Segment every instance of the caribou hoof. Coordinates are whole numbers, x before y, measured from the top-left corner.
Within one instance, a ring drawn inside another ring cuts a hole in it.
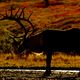
[[[47,71],[41,76],[44,77],[50,76],[51,72],[52,71]]]

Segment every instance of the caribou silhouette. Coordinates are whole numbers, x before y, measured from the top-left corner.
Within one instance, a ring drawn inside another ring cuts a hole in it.
[[[80,37],[79,39],[80,35],[80,30],[78,29],[62,30],[47,30],[49,29],[41,31],[39,34],[33,35],[32,35],[35,31],[34,26],[29,19],[31,15],[26,19],[24,15],[24,9],[26,8],[21,9],[21,12],[19,7],[18,11],[14,14],[13,13],[12,14],[13,10],[11,6],[11,13],[9,16],[6,11],[6,15],[4,15],[0,14],[3,16],[1,20],[3,20],[7,19],[16,21],[20,26],[23,30],[24,28],[24,33],[26,33],[22,36],[22,40],[21,40],[22,42],[18,44],[18,52],[21,53],[26,49],[27,49],[31,50],[29,51],[40,52],[44,51],[45,52],[47,57],[46,60],[46,72],[45,70],[44,76],[49,76],[51,72],[51,63],[52,53],[56,51],[67,52],[75,52],[75,51],[79,52],[80,48]],[[26,29],[26,28],[21,22],[21,20],[26,21],[31,25],[32,29],[31,31],[29,29],[31,28]],[[29,33],[30,31],[30,34],[27,33]],[[19,13],[20,11],[20,15]],[[16,45],[17,47],[17,44]]]

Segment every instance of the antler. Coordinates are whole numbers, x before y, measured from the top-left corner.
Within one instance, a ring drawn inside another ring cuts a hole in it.
[[[13,10],[14,10],[13,5],[10,7],[10,15],[8,15],[7,10],[5,10],[5,15],[2,14],[0,14],[2,16],[4,17],[1,19],[0,20],[5,20],[5,19],[14,20],[16,19],[18,20],[19,19],[20,20],[21,17],[24,18],[24,10],[25,8],[22,8],[21,13],[20,10],[21,8],[19,8],[15,14],[13,14]],[[20,14],[18,15],[19,12],[20,12]],[[23,15],[22,15],[23,14]],[[22,16],[23,16],[23,17]]]
[[[28,33],[30,28],[26,29],[24,25],[22,24],[21,20],[24,21],[28,22],[31,26],[32,28],[32,34],[34,31],[34,27],[30,20],[29,19],[32,14],[32,12],[26,20],[24,12],[25,7],[21,9],[20,7],[14,15],[13,12],[13,6],[11,6],[10,9],[10,14],[9,16],[7,11],[4,12],[6,12],[5,15],[1,14],[0,15],[3,16],[0,20],[4,20],[8,19],[9,20],[13,20],[17,22],[20,26],[23,30],[24,29],[25,34],[24,37],[25,39],[26,37],[26,36]]]

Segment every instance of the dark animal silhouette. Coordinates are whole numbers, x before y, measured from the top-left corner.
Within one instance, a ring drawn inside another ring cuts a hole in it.
[[[57,52],[55,51],[64,52],[79,52],[80,50],[80,40],[79,36],[80,34],[80,30],[78,29],[72,29],[70,30],[63,31],[57,30],[46,30],[37,35],[29,37],[30,38],[25,39],[21,45],[19,46],[19,50],[18,50],[20,53],[24,51],[26,49],[30,49],[30,50],[35,52],[39,51],[39,52],[43,51],[46,52],[47,59],[46,60],[46,65],[47,63],[46,68],[46,73],[43,75],[49,75],[51,73],[50,69],[51,71],[50,67],[51,69],[51,64],[52,52]]]
[[[40,33],[35,35],[31,35],[35,30],[34,31],[34,26],[32,24],[29,20],[29,18],[27,19],[24,18],[24,7],[22,10],[20,14],[18,16],[19,9],[14,16],[12,13],[12,6],[11,9],[11,15],[8,15],[7,12],[5,16],[3,15],[2,14],[3,18],[1,20],[9,19],[10,20],[15,20],[21,27],[22,28],[24,29],[25,35],[23,37],[22,42],[20,45],[19,43],[18,52],[21,53],[26,49],[28,49],[35,52],[40,52],[44,51],[45,52],[47,57],[46,60],[46,73],[45,71],[44,76],[46,76],[50,75],[51,71],[51,64],[52,52],[58,51],[65,52],[70,52],[79,51],[80,49],[80,37],[79,39],[80,35],[80,30],[78,29],[62,30],[45,30]],[[26,21],[32,26],[33,30],[31,34],[29,34],[26,38],[27,33],[28,35],[29,29],[26,30],[26,29],[22,23],[19,21],[22,20]],[[17,47],[17,44],[16,45]]]
[[[22,44],[20,45],[19,50],[21,52],[25,49],[27,48],[28,50],[28,48],[32,51],[38,51],[36,50],[41,51],[47,51],[45,50],[50,51],[57,51],[66,52],[75,51],[79,51],[80,47],[80,41],[79,37],[80,33],[80,30],[78,29],[72,28],[74,29],[66,30],[46,30],[41,32],[40,34],[31,36],[32,37],[25,38]]]

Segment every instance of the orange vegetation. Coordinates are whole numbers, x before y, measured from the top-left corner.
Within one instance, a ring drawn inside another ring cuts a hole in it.
[[[13,11],[14,13],[15,14],[18,9],[18,7],[22,7],[20,8],[26,7],[25,10],[25,17],[27,18],[30,14],[32,11],[33,13],[30,18],[31,21],[38,30],[47,29],[45,28],[50,29],[63,29],[61,30],[65,29],[76,28],[80,28],[80,0],[75,0],[77,1],[73,0],[50,0],[50,2],[48,2],[52,5],[48,6],[50,7],[44,8],[44,4],[42,0],[39,3],[38,0],[32,1],[34,0],[29,0],[25,2],[19,2],[3,3],[5,2],[0,3],[0,14],[5,14],[5,9],[6,7],[6,11],[10,6],[12,4],[13,4],[15,9],[17,9]],[[28,57],[24,54],[21,59],[20,57],[19,59],[18,55],[17,55],[13,53],[8,53],[10,54],[0,54],[0,65],[1,67],[12,66],[16,66],[21,67],[21,66],[25,67],[34,66],[45,66],[45,60],[46,56],[42,55],[43,56],[38,56],[34,57],[34,54],[29,55],[29,57]],[[54,55],[53,60],[52,58],[52,63],[51,65],[55,67],[80,67],[80,56],[69,56],[62,54],[64,55],[60,54],[57,54],[59,55]],[[6,31],[14,29],[16,29],[20,26],[18,25],[13,21],[9,21],[7,20],[5,21],[0,21],[0,31],[1,29],[4,30],[5,28],[5,32]],[[70,23],[68,22],[74,22],[74,24]],[[9,15],[9,10],[8,13]],[[1,19],[1,15],[0,17]],[[60,3],[62,4],[59,4]]]

